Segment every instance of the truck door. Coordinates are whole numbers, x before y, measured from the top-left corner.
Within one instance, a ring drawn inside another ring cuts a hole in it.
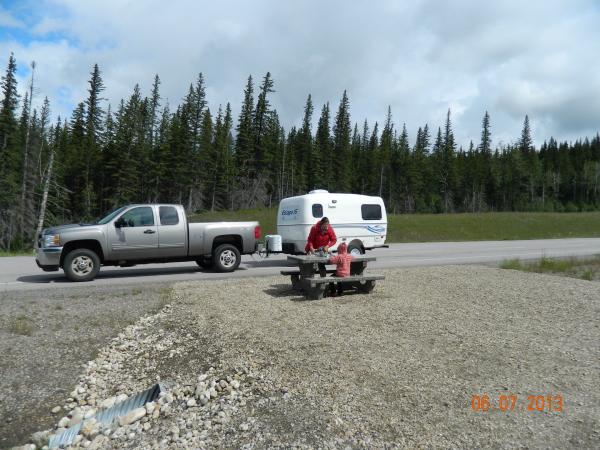
[[[116,260],[121,260],[152,259],[157,257],[158,243],[158,238],[157,227],[153,207],[149,206],[141,206],[130,209],[116,219],[112,226],[109,226],[109,243],[111,250],[111,259]]]
[[[187,256],[187,233],[185,217],[179,217],[184,213],[176,207],[169,205],[161,205],[158,207],[159,215],[159,225],[158,229],[159,239],[159,256],[167,258],[179,257],[183,257]]]

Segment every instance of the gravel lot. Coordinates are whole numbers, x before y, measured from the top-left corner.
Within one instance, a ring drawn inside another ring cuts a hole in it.
[[[151,289],[123,286],[116,288],[92,288],[83,285],[61,289],[9,292],[0,292],[0,408],[0,449],[24,442],[32,432],[52,425],[56,421],[49,412],[57,403],[62,401],[77,381],[82,370],[82,364],[95,357],[98,350],[104,346],[127,325],[136,321],[144,315],[155,312],[163,306],[171,292],[169,288],[155,287]]]
[[[200,447],[351,447],[538,448],[594,448],[600,440],[600,283],[477,266],[452,266],[386,271],[387,279],[370,295],[353,295],[307,302],[291,290],[286,279],[281,277],[175,284],[172,304],[158,314],[140,321],[111,342],[81,374],[78,385],[80,406],[121,394],[130,395],[161,380],[172,392],[156,417],[149,414],[133,424],[109,430],[93,439],[92,446],[121,448]],[[563,411],[528,411],[528,395],[561,395],[564,399]],[[487,412],[475,412],[470,408],[473,394],[488,394],[495,408]],[[518,395],[514,411],[498,411],[498,395]],[[55,404],[63,407],[55,422],[70,409],[66,394]],[[221,379],[228,387],[208,395]]]

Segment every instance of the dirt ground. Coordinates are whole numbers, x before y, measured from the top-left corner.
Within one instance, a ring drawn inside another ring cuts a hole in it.
[[[181,347],[150,351],[141,345],[118,357],[128,362],[111,376],[114,392],[133,392],[156,381],[157,375],[168,384],[172,380],[184,385],[212,366],[225,373],[240,367],[252,367],[261,375],[254,385],[254,396],[239,407],[226,427],[212,429],[205,441],[209,448],[323,447],[504,448],[594,448],[600,438],[600,283],[478,266],[453,266],[389,270],[371,295],[351,295],[308,302],[291,289],[285,276],[174,284],[170,311],[145,331],[149,336],[162,329]],[[51,396],[48,406],[63,404],[78,377],[78,366],[94,356],[91,344],[74,356],[69,372],[33,371],[31,364],[22,366],[19,372],[9,364],[1,370],[30,375],[26,385],[44,383]],[[130,292],[119,301],[112,299],[114,309],[120,304],[123,312],[112,311],[125,322],[140,314],[139,302],[157,305],[161,302],[156,293],[144,292],[132,296]],[[9,383],[19,382],[14,375],[1,384],[3,402],[0,435],[14,437],[14,421],[7,425],[6,413],[14,414],[16,404]],[[161,439],[158,427],[127,443],[112,441],[114,447],[149,448]],[[73,345],[77,338],[64,336],[58,341],[50,331],[45,339],[59,349],[43,351],[52,355]],[[26,411],[39,410],[37,425],[53,422],[48,408],[32,402],[18,417],[26,417]],[[22,360],[31,350],[20,345],[27,336],[13,337],[11,360]],[[472,410],[472,396],[488,394],[492,408],[485,412]],[[528,410],[530,396],[552,398],[550,408]],[[500,411],[499,396],[517,396],[513,410]],[[85,310],[100,293],[90,293],[86,300],[80,299],[79,315]],[[72,324],[82,319],[74,312],[65,323]],[[40,366],[50,367],[47,358],[38,353]],[[253,424],[247,431],[238,432],[245,422]],[[3,308],[1,333],[7,333]],[[562,411],[558,411],[557,395],[562,397]],[[163,420],[177,423],[182,418],[170,417]],[[117,327],[105,329],[108,337]]]
[[[171,292],[170,287],[146,289],[142,287],[92,288],[80,286],[61,289],[6,292],[0,292],[0,414],[0,449],[23,443],[32,432],[51,426],[55,420],[50,412],[52,408],[64,401],[78,379],[84,363],[95,357],[97,351],[129,324],[161,308]]]

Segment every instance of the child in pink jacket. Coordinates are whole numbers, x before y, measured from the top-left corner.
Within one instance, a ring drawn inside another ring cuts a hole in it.
[[[330,264],[336,264],[336,271],[335,276],[343,278],[350,276],[350,271],[351,263],[354,259],[353,256],[347,253],[347,243],[341,243],[338,247],[338,256],[331,256],[329,260]],[[330,283],[330,295],[335,297],[336,293],[334,283]],[[338,282],[337,294],[340,295],[343,290],[342,284]]]

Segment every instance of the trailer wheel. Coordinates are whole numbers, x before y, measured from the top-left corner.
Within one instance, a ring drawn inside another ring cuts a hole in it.
[[[66,255],[63,264],[63,269],[67,278],[72,281],[79,282],[94,280],[100,269],[100,260],[97,254],[94,251],[84,248],[73,250]]]
[[[239,250],[234,245],[228,244],[223,244],[216,248],[212,259],[214,262],[215,269],[219,272],[231,272],[237,269],[241,261],[241,256]]]
[[[365,253],[364,248],[361,242],[357,240],[351,242],[348,246],[348,253],[355,256],[359,256]]]

